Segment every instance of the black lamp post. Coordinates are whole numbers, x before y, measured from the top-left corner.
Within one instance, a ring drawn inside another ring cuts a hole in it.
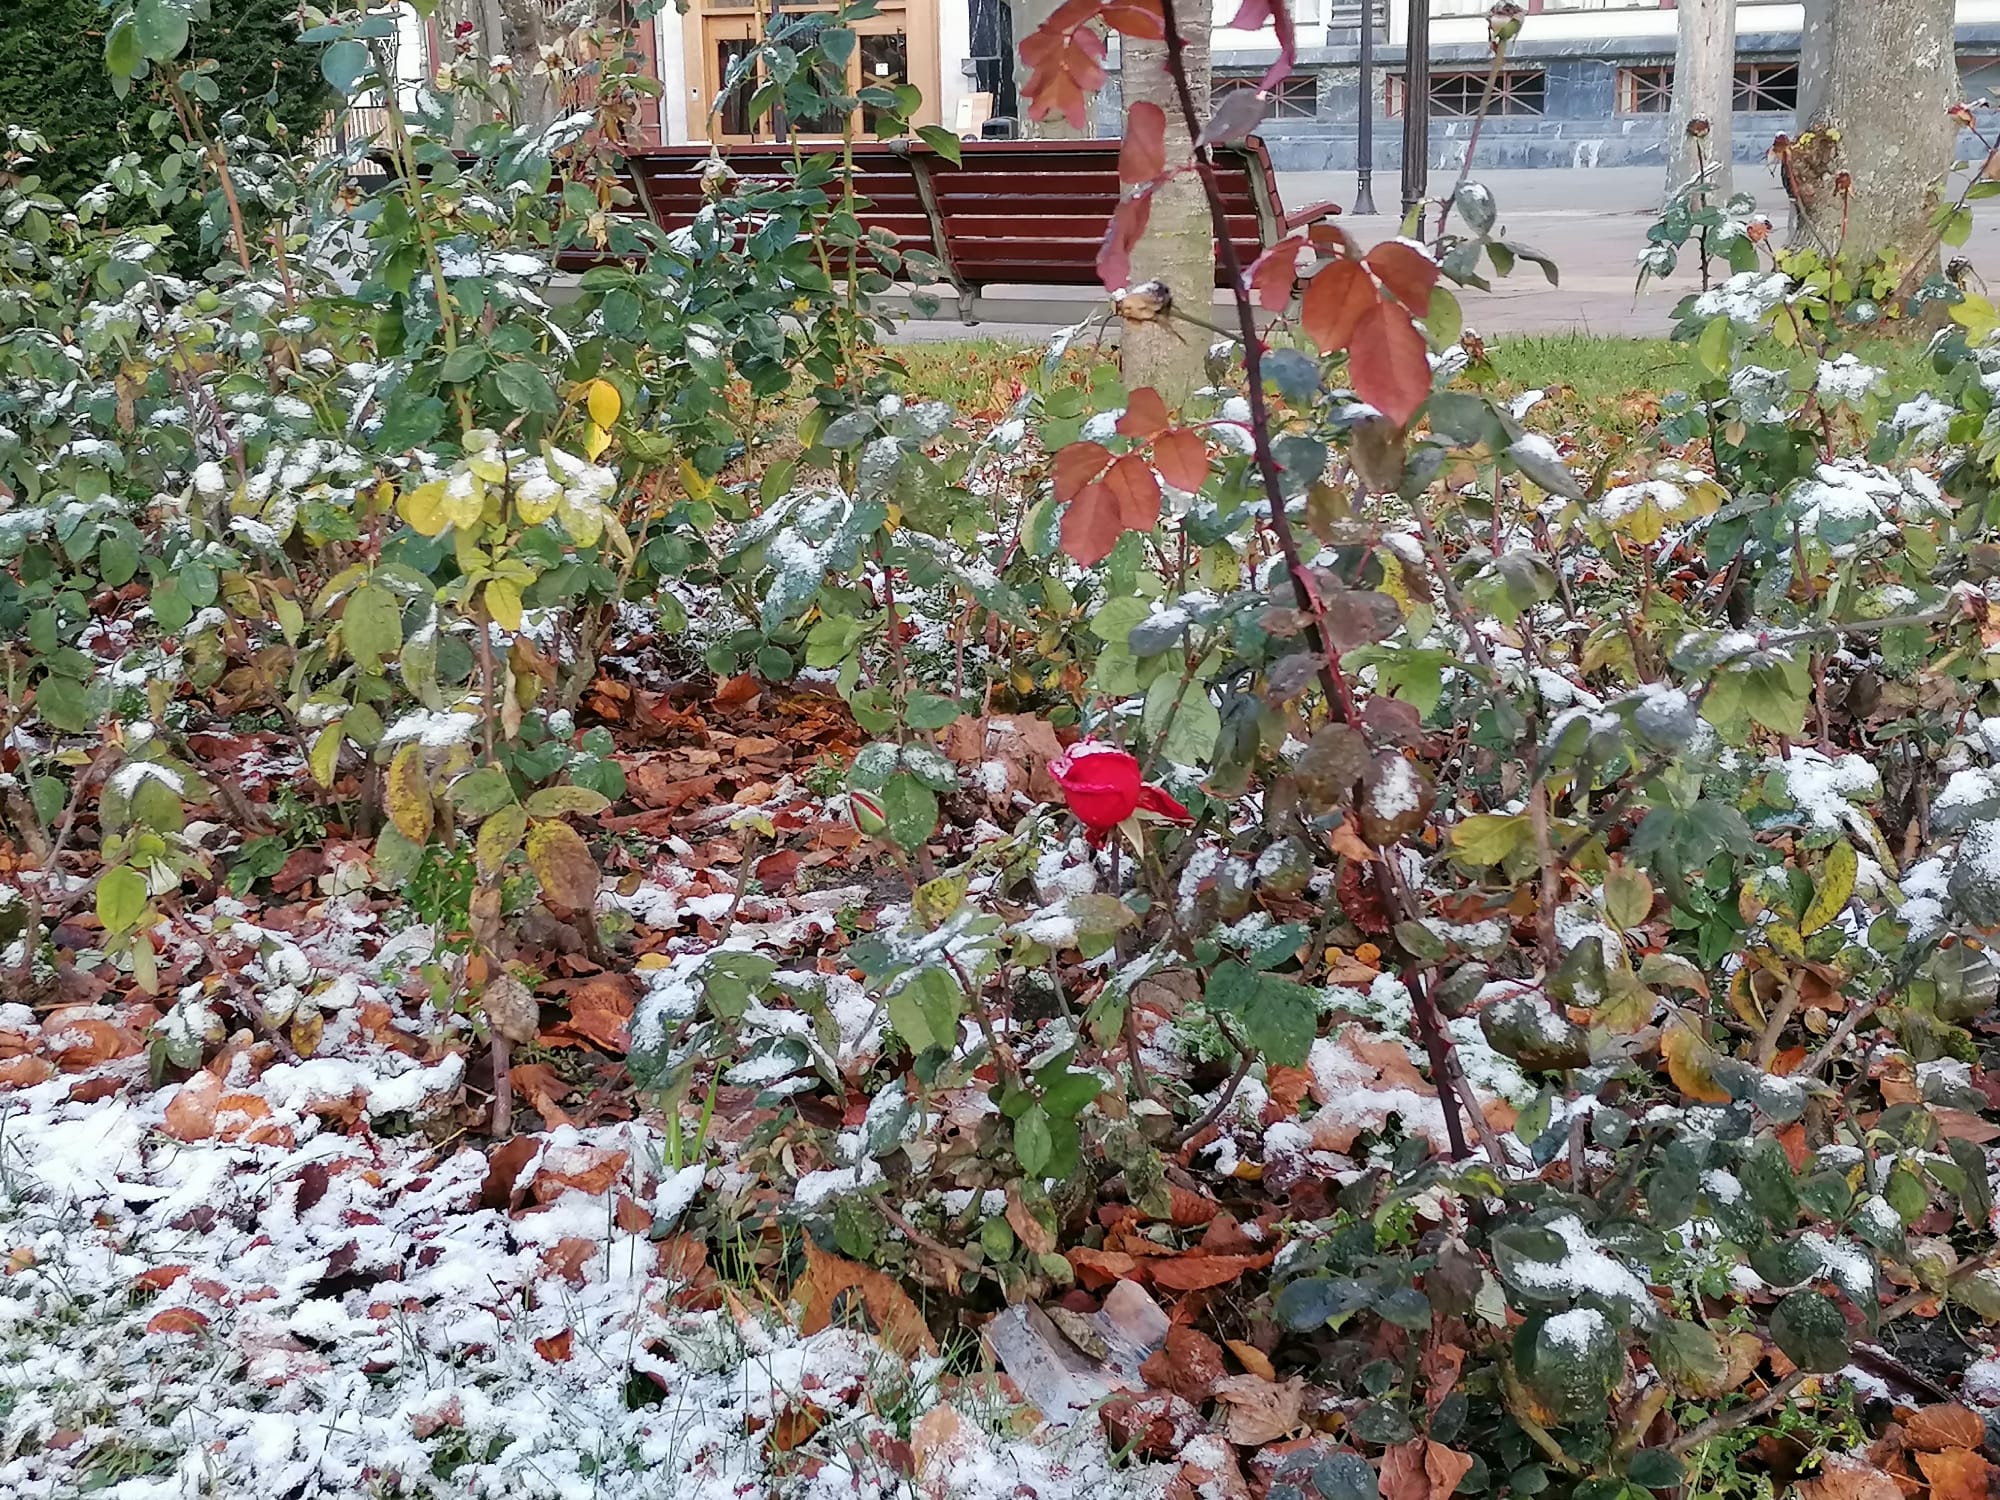
[[[1402,207],[1406,219],[1414,208],[1418,213],[1414,231],[1420,238],[1423,231],[1421,210],[1427,191],[1429,129],[1430,119],[1429,52],[1430,0],[1409,0],[1406,45],[1404,124],[1402,151]]]
[[[1374,63],[1373,48],[1374,15],[1376,0],[1361,0],[1358,46],[1359,93],[1357,190],[1354,212],[1361,215],[1372,215],[1377,212],[1372,187]]]

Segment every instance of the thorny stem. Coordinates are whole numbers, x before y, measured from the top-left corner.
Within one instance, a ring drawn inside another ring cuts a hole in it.
[[[1504,64],[1505,43],[1495,41],[1479,109],[1471,127],[1458,178],[1451,193],[1442,199],[1435,244],[1441,254],[1448,219],[1458,193],[1469,181],[1479,138],[1484,121],[1490,111]]]

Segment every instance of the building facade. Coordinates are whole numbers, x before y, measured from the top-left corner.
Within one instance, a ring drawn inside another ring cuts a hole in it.
[[[1527,13],[1478,140],[1478,167],[1664,166],[1676,37],[1674,0],[1522,0]],[[1358,163],[1360,26],[1373,19],[1373,165],[1387,171],[1400,161],[1408,0],[1291,0],[1299,38],[1297,72],[1282,85],[1260,132],[1281,170],[1352,170]],[[914,83],[926,101],[916,123],[954,126],[972,101],[999,118],[1014,115],[1013,16],[1006,0],[878,0],[875,16],[854,24],[860,38],[849,63],[851,83]],[[774,14],[836,9],[828,0],[686,0],[684,11],[669,5],[637,28],[645,65],[662,87],[636,130],[641,144],[734,143],[761,140],[767,127],[747,118],[748,90],[723,91],[732,66],[755,47]],[[1734,150],[1739,161],[1761,160],[1776,135],[1795,131],[1803,5],[1794,0],[1738,0]],[[1430,83],[1432,168],[1458,167],[1483,95],[1488,62],[1487,0],[1431,0]],[[2000,0],[1957,0],[1961,98],[1990,108],[2000,87]],[[1253,87],[1276,54],[1271,36],[1216,26],[1212,49],[1215,91]],[[1120,119],[1115,42],[1109,84],[1097,101],[1097,133],[1116,135]],[[429,35],[413,51],[436,56],[437,37]],[[1233,15],[1236,0],[1214,0],[1218,17]],[[556,18],[568,0],[542,0]],[[794,133],[811,134],[810,122],[794,122]]]

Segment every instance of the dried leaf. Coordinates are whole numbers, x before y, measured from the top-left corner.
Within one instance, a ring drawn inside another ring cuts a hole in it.
[[[200,1312],[186,1307],[176,1307],[162,1310],[151,1317],[145,1328],[149,1334],[198,1336],[205,1332],[209,1323],[208,1317]]]
[[[1473,1461],[1470,1455],[1458,1453],[1434,1441],[1418,1438],[1386,1450],[1383,1456],[1378,1485],[1384,1500],[1446,1500],[1469,1471]]]
[[[1672,1080],[1684,1095],[1703,1103],[1727,1104],[1731,1096],[1715,1080],[1713,1074],[1715,1055],[1710,1047],[1681,1021],[1673,1020],[1662,1029],[1660,1046]]]
[[[1170,1291],[1195,1291],[1231,1283],[1241,1278],[1248,1271],[1269,1264],[1270,1256],[1232,1255],[1208,1256],[1188,1253],[1179,1257],[1150,1259],[1147,1267],[1155,1285]]]
[[[802,1308],[800,1332],[808,1337],[852,1316],[848,1293],[856,1294],[883,1341],[907,1357],[918,1352],[934,1356],[938,1350],[921,1313],[896,1281],[882,1272],[823,1252],[808,1237],[805,1242],[808,1270],[793,1291]]]
[[[1225,1434],[1232,1443],[1251,1447],[1284,1439],[1302,1424],[1301,1404],[1304,1391],[1303,1381],[1297,1377],[1282,1383],[1274,1383],[1254,1374],[1224,1378],[1215,1384],[1214,1399],[1225,1407]]]
[[[487,985],[481,993],[479,1003],[494,1030],[509,1041],[522,1046],[537,1040],[540,1028],[540,1008],[526,985],[511,973],[503,973]]]
[[[1275,1368],[1267,1354],[1242,1340],[1226,1340],[1225,1345],[1249,1374],[1261,1379],[1275,1381],[1277,1377]]]
[[[1917,1463],[1931,1487],[1931,1500],[1987,1500],[1993,1475],[1993,1466],[1977,1452],[1967,1448],[1955,1448],[1935,1453],[1921,1452],[1916,1454]]]
[[[1823,1461],[1819,1474],[1798,1484],[1793,1492],[1800,1500],[1902,1500],[1902,1491],[1892,1476],[1857,1459],[1839,1454],[1829,1454]]]
[[[1909,1447],[1930,1451],[1958,1448],[1976,1449],[1984,1445],[1986,1433],[1983,1419],[1961,1403],[1950,1402],[1931,1405],[1919,1409],[1902,1423]]]

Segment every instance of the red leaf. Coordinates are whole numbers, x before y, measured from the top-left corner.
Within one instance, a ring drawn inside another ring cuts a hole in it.
[[[1295,33],[1291,16],[1283,0],[1242,0],[1238,13],[1229,25],[1232,30],[1260,30],[1267,20],[1272,22],[1278,44],[1278,57],[1259,82],[1259,88],[1268,92],[1292,72],[1297,52]]]
[[[1153,1260],[1147,1265],[1155,1285],[1169,1290],[1194,1291],[1227,1284],[1238,1279],[1248,1271],[1269,1263],[1269,1256],[1235,1255],[1212,1256],[1184,1255],[1178,1258]]]
[[[1085,487],[1070,504],[1063,517],[1061,528],[1061,549],[1077,563],[1087,566],[1100,562],[1111,552],[1125,529],[1120,519],[1118,501],[1104,484],[1093,482]]]
[[[1119,151],[1119,173],[1121,183],[1130,186],[1151,183],[1161,176],[1165,169],[1165,113],[1157,104],[1141,101],[1131,106],[1125,124],[1125,134]]]
[[[1055,498],[1059,501],[1075,501],[1088,483],[1097,479],[1113,456],[1103,445],[1093,442],[1077,442],[1060,449],[1055,456],[1053,482]]]
[[[1115,293],[1125,289],[1130,281],[1130,260],[1132,251],[1144,232],[1150,217],[1151,193],[1143,191],[1120,203],[1108,223],[1096,263],[1096,270],[1101,284],[1109,291]]]
[[[1362,317],[1353,334],[1349,355],[1350,375],[1356,394],[1398,425],[1407,425],[1431,391],[1431,375],[1425,341],[1406,309],[1378,301]]]
[[[1308,284],[1301,303],[1300,325],[1323,354],[1347,348],[1364,316],[1382,303],[1379,293],[1366,272],[1355,260],[1337,259],[1320,270]]]
[[[1142,387],[1130,393],[1125,411],[1116,424],[1116,431],[1121,435],[1141,440],[1153,439],[1170,427],[1171,420],[1162,397],[1153,387]]]
[[[1087,125],[1089,96],[1104,85],[1105,42],[1096,32],[1083,28],[1097,14],[1096,0],[1072,0],[1021,43],[1022,59],[1032,72],[1023,90],[1031,101],[1029,117],[1041,120],[1060,113],[1079,130]]]
[[[184,1307],[176,1307],[163,1310],[153,1315],[146,1325],[146,1332],[154,1334],[177,1335],[199,1335],[205,1331],[209,1323],[208,1317],[198,1311]]]
[[[1144,40],[1165,41],[1164,19],[1158,0],[1110,0],[1102,6],[1102,16],[1106,25],[1124,35]]]
[[[1157,479],[1149,465],[1136,454],[1126,454],[1115,461],[1104,481],[1114,499],[1123,529],[1149,532],[1159,522],[1161,490]]]
[[[1258,257],[1250,268],[1248,278],[1251,290],[1258,304],[1267,311],[1282,312],[1290,303],[1297,280],[1300,254],[1307,246],[1304,240],[1295,237],[1283,240]]]
[[[1154,442],[1154,463],[1162,477],[1175,488],[1190,493],[1197,491],[1210,475],[1207,445],[1198,433],[1189,428],[1173,428],[1160,435]]]
[[[1419,317],[1427,315],[1433,289],[1439,277],[1439,270],[1435,262],[1424,252],[1403,241],[1385,241],[1375,246],[1366,256],[1367,266],[1397,299]]]

